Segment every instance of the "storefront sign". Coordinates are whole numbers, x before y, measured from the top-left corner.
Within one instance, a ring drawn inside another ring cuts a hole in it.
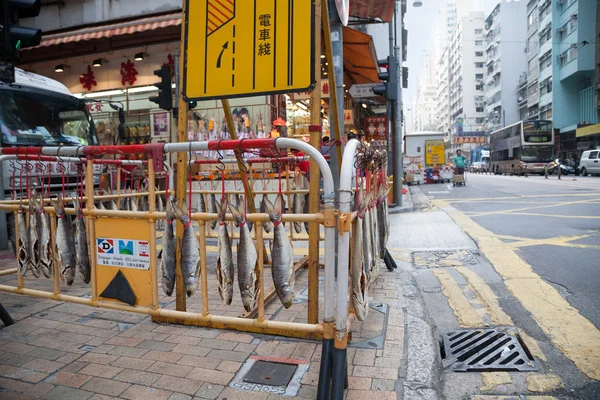
[[[329,98],[330,96],[330,87],[329,80],[321,80],[321,85],[320,83],[321,91],[321,97],[322,99]],[[294,101],[306,100],[310,99],[311,91],[306,91],[308,92],[304,92],[293,94],[292,97]]]
[[[487,143],[487,138],[485,137],[454,137],[453,142],[455,144],[483,144]]]
[[[158,113],[152,114],[153,123],[152,124],[152,131],[153,129],[152,135],[153,137],[164,136],[169,136],[169,113]]]
[[[577,150],[585,150],[589,149],[590,145],[590,143],[589,141],[585,141],[583,142],[578,142],[577,145]]]
[[[285,2],[250,0],[241,1],[229,0],[187,0],[187,16],[185,38],[184,77],[183,92],[185,99],[200,100],[267,94],[307,91],[314,83],[314,2],[293,0]]]
[[[425,140],[425,161],[426,165],[441,165],[445,164],[444,140]]]
[[[352,126],[354,125],[353,110],[351,109],[347,109],[345,110],[344,111],[344,126]]]
[[[388,136],[387,132],[388,130],[388,124],[387,117],[365,117],[365,133],[367,142],[375,141],[379,142],[380,141],[387,142]]]

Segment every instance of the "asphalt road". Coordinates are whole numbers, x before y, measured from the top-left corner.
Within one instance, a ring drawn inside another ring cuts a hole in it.
[[[484,228],[492,232],[506,243],[510,243],[519,256],[532,266],[535,272],[552,285],[584,316],[600,329],[600,297],[598,293],[600,286],[600,177],[583,177],[563,176],[560,182],[555,175],[548,180],[538,176],[520,177],[468,174],[466,187],[454,187],[450,184],[426,185],[421,187],[422,192],[430,198],[447,200],[451,205],[467,215]]]

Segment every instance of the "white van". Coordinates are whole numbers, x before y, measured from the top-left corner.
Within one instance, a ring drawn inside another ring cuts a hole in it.
[[[583,153],[580,160],[579,166],[580,172],[581,170],[581,175],[586,176],[589,174],[600,174],[600,150],[588,150]]]

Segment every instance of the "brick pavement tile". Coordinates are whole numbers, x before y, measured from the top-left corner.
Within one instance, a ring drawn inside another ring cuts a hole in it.
[[[59,357],[56,361],[67,364],[71,363],[81,357],[81,354],[71,353],[67,353],[61,357]]]
[[[399,357],[403,356],[403,342],[399,342],[391,341],[386,340],[384,344],[384,356],[387,357]]]
[[[172,391],[175,391],[187,394],[192,395],[198,391],[202,384],[202,381],[197,381],[187,378],[182,378],[171,376],[163,375],[159,380],[154,383],[154,387]]]
[[[101,344],[102,345],[98,345],[90,352],[103,354],[107,354],[116,347],[115,346],[115,345]]]
[[[316,344],[313,343],[299,342],[296,348],[292,354],[290,358],[297,359],[310,360],[316,348]]]
[[[5,378],[0,378],[0,388],[17,392],[24,392],[32,388],[34,385],[30,383],[22,382],[13,379]]]
[[[209,348],[207,348],[199,346],[192,346],[181,344],[177,344],[172,350],[172,352],[187,354],[199,356],[205,356],[212,350]]]
[[[105,338],[98,337],[94,337],[94,338],[86,342],[85,344],[95,346],[100,346],[104,344],[106,340]]]
[[[301,382],[304,386],[304,384],[309,385],[316,385],[318,384],[319,374],[317,373],[312,372],[308,372],[304,374],[304,375]]]
[[[193,337],[189,336],[169,335],[165,340],[166,342],[178,344],[183,344],[192,346],[196,346],[200,344],[202,340],[202,338]]]
[[[87,391],[64,386],[57,386],[46,394],[44,398],[50,400],[87,400],[94,394]]]
[[[223,385],[226,386],[232,378],[233,378],[234,374],[229,372],[219,371],[201,368],[194,368],[187,376],[187,378],[204,382]]]
[[[68,364],[63,368],[62,368],[61,372],[63,371],[73,373],[77,372],[89,364],[85,362],[82,362],[78,360],[69,364]]]
[[[220,394],[224,389],[224,386],[208,383],[204,383],[201,387],[196,393],[195,396],[205,399],[214,400],[218,398]]]
[[[243,363],[231,361],[223,361],[218,365],[217,370],[222,371],[236,373],[239,369]],[[205,367],[207,366],[205,366],[201,364],[199,364]]]
[[[22,343],[15,342],[9,341],[9,342],[1,346],[0,347],[0,351],[3,352],[7,352],[17,354],[25,354],[35,349],[36,347],[34,346]]]
[[[153,350],[166,351],[170,351],[177,345],[175,344],[162,341],[146,340],[144,340],[135,347],[139,348]]]
[[[230,341],[207,338],[204,338],[206,339],[203,339],[200,345],[207,348],[225,350],[233,350],[236,346],[239,343]]]
[[[149,372],[154,372],[166,375],[177,377],[184,377],[188,375],[193,369],[193,367],[184,365],[167,363],[159,361],[154,363],[154,364],[146,370]]]
[[[172,392],[150,387],[143,386],[137,385],[131,385],[126,391],[122,393],[120,397],[127,399],[136,400],[142,399],[147,400],[166,400],[171,396]]]
[[[403,342],[404,338],[404,327],[394,326],[388,326],[386,333],[386,340],[401,342]]]
[[[105,343],[111,345],[134,347],[141,343],[144,339],[130,337],[126,337],[116,336],[107,340]]]
[[[194,356],[190,355],[186,355],[177,362],[179,364],[195,367],[201,366],[205,368],[212,369],[216,368],[223,360],[213,358]]]
[[[215,338],[218,340],[222,340],[233,341],[241,343],[251,343],[254,338],[252,335],[248,334],[233,332],[222,332]]]
[[[357,365],[353,368],[351,376],[368,377],[372,378],[389,379],[397,379],[398,375],[398,370],[395,368],[373,367]]]
[[[113,378],[113,379],[134,384],[137,384],[145,386],[153,386],[151,385],[162,376],[159,374],[131,369],[125,369],[120,373]]]
[[[55,386],[49,383],[44,382],[40,382],[35,385],[23,393],[25,395],[31,396],[35,398],[43,397],[46,393],[53,389],[54,389]]]
[[[179,361],[183,356],[184,358],[184,353],[172,352],[166,352],[154,350],[150,350],[150,351],[140,358],[147,359],[157,361],[161,361],[174,363]]]
[[[261,342],[255,350],[255,351],[257,355],[266,356],[270,356],[279,343],[278,341],[261,341]]]
[[[224,360],[243,362],[251,354],[249,353],[240,352],[224,350],[219,350],[213,349],[208,353],[208,357]]]
[[[395,391],[396,380],[384,379],[373,379],[372,385],[371,386],[371,390],[378,391]]]
[[[53,361],[42,359],[34,359],[23,365],[23,368],[26,368],[42,372],[50,373],[54,372],[63,367],[65,364]]]
[[[396,400],[397,396],[396,397],[396,392],[389,391],[385,392],[381,391],[374,391],[352,390],[348,390],[346,400]]]
[[[183,335],[188,336],[200,338],[216,338],[222,332],[221,330],[209,329],[198,327],[194,327],[184,332]]]
[[[370,378],[363,377],[349,376],[348,379],[348,389],[361,390],[370,390],[372,381],[372,379]]]
[[[87,400],[114,400],[115,398],[111,396],[108,396],[100,394],[94,394]]]
[[[254,352],[256,350],[257,346],[258,345],[254,344],[239,343],[234,349],[234,351],[252,353],[250,352]]]
[[[134,328],[131,328],[126,331],[119,334],[120,337],[133,337],[141,339],[156,340],[158,341],[165,340],[171,335],[167,333],[158,333],[150,331],[143,331],[131,330]]]
[[[114,361],[120,357],[117,355],[113,355],[93,353],[88,353],[84,355],[77,361],[89,363],[106,364],[112,363]]]
[[[169,398],[168,400],[191,400],[192,398],[193,397],[186,394],[180,393],[173,393]]]
[[[111,365],[124,368],[141,370],[145,370],[149,367],[156,361],[138,358],[130,357],[123,356],[111,363]]]
[[[27,356],[32,357],[49,360],[53,360],[54,361],[63,356],[68,352],[51,349],[43,348],[36,348],[31,351],[27,353]]]
[[[20,355],[12,353],[0,353],[0,364],[3,364],[18,367],[23,365],[31,361],[35,358],[25,355]]]
[[[97,393],[104,394],[110,396],[118,396],[126,390],[130,385],[130,384],[113,380],[95,377],[84,385],[82,389]]]
[[[317,386],[311,385],[302,385],[297,395],[298,397],[303,398],[312,399],[316,399],[317,397]]]
[[[290,358],[293,353],[298,345],[298,343],[296,342],[279,342],[278,346],[274,349],[271,355],[271,356],[275,357],[279,357]]]
[[[256,392],[244,391],[235,389],[233,388],[227,387],[220,393],[219,399],[236,400],[267,400],[269,396],[269,393]]]
[[[166,324],[164,325],[159,325],[155,326],[152,330],[152,332],[161,333],[166,333],[170,335],[174,335],[175,334],[180,335],[184,335],[191,329],[187,327],[178,326],[174,326],[170,324]]]
[[[139,348],[135,347],[115,346],[113,349],[108,352],[108,354],[122,356],[139,357],[137,358],[141,357],[149,351],[148,349]]]
[[[79,388],[93,378],[91,376],[73,373],[62,371],[60,371],[48,377],[45,382],[57,385],[61,385],[68,386],[75,388]]]
[[[102,364],[89,364],[84,368],[79,371],[79,373],[96,377],[107,378],[112,378],[123,370],[123,368],[116,367],[108,365]]]
[[[377,357],[375,360],[375,367],[381,367],[394,368],[399,369],[402,364],[402,359],[399,357]]]
[[[355,354],[353,360],[353,364],[355,365],[374,366],[376,351],[375,349],[356,349]]]

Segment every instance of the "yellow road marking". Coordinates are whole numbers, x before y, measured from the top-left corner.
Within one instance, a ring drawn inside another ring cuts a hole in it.
[[[589,235],[569,236],[564,236],[552,238],[538,239],[511,236],[509,235],[498,235],[497,238],[508,240],[515,240],[515,242],[505,243],[511,247],[517,249],[524,247],[543,245],[547,245],[577,248],[600,249],[600,245],[592,245],[572,243],[570,242],[586,238],[593,236],[588,234]]]
[[[479,248],[496,270],[502,277],[507,288],[522,304],[531,314],[534,319],[557,347],[585,374],[592,378],[600,381],[600,331],[565,300],[560,293],[533,271],[532,267],[519,257],[511,247],[504,243],[492,232],[480,226],[465,214],[450,206],[444,200],[433,201],[441,208],[466,232],[477,241]]]
[[[475,217],[486,216],[490,215],[507,214],[514,213],[524,211],[533,210],[556,207],[571,205],[579,204],[588,203],[593,200],[587,200],[573,201],[556,203],[556,204],[541,205],[537,205],[533,207],[526,207],[514,209],[507,210],[503,210],[487,212],[473,213],[469,213],[470,216]]]
[[[488,391],[494,389],[499,386],[505,384],[511,384],[512,380],[508,372],[482,372],[482,378],[483,384],[480,389],[483,391]]]
[[[533,356],[535,358],[540,359],[543,361],[548,361],[545,355],[542,351],[537,342],[537,341],[530,336],[522,329],[518,328],[520,336]]]
[[[436,269],[431,271],[439,280],[444,294],[448,299],[449,304],[458,320],[461,327],[470,328],[481,327],[485,325],[481,317],[477,313],[463,294],[461,289],[457,283],[447,271],[440,269]]]
[[[506,215],[522,215],[531,216],[546,217],[557,218],[578,219],[600,219],[600,216],[591,216],[569,215],[547,214],[535,213],[515,212],[510,212],[503,214]],[[470,216],[474,216],[476,215],[472,215]]]
[[[470,400],[513,400],[520,396],[508,395],[477,395],[470,397]],[[551,396],[526,396],[525,399],[528,400],[559,400],[558,398]]]
[[[512,319],[501,309],[496,296],[488,285],[483,280],[481,277],[472,271],[465,267],[457,267],[456,269],[466,278],[473,291],[477,293],[482,302],[485,306],[493,323],[499,325],[513,325]]]
[[[556,375],[552,375],[550,374],[546,375],[540,374],[534,374],[527,376],[527,390],[534,392],[549,392],[554,390],[562,386],[562,382],[560,378]]]

